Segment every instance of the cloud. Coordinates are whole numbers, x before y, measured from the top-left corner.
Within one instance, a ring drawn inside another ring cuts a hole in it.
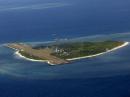
[[[38,4],[23,6],[19,6],[15,7],[11,6],[0,7],[0,11],[7,11],[20,10],[41,10],[51,8],[62,7],[70,5],[66,3],[45,3],[43,4]]]

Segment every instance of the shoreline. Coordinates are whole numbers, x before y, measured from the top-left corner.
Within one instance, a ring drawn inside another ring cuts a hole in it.
[[[129,43],[130,42],[126,42],[120,46],[114,48],[105,52],[100,53],[93,55],[92,55],[81,57],[74,58],[68,59],[67,60],[71,61],[81,59],[90,58],[94,57],[108,53],[119,49],[128,45]]]
[[[86,56],[82,57],[73,58],[69,59],[65,59],[68,61],[72,61],[82,59],[95,57],[101,55],[114,51],[126,46],[130,43],[128,42],[123,42],[125,43],[112,49],[105,52],[100,53],[93,55]],[[49,64],[50,65],[56,65],[58,64],[53,64],[51,63],[47,60],[37,60],[29,58],[28,58],[24,56],[19,53],[19,50],[15,49],[16,50],[15,55],[17,55],[19,57],[29,61],[38,62],[45,62]],[[13,47],[13,49],[14,49],[14,48]]]
[[[26,57],[20,54],[18,50],[14,53],[14,54],[21,58],[22,58],[29,61],[36,62],[45,62],[51,65],[57,65],[55,64],[50,63],[48,60],[37,60],[29,58]]]

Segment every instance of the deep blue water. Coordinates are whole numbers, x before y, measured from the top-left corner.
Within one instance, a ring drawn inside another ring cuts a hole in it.
[[[67,38],[84,37],[80,39],[92,40],[96,40],[113,39],[117,40],[130,41],[130,1],[128,0],[78,0],[24,0],[20,1],[16,0],[0,0],[0,44],[1,42],[0,51],[0,97],[130,97],[130,58],[130,45],[127,46],[119,50],[112,52],[93,58],[78,60],[66,65],[56,66],[50,66],[45,63],[32,62],[24,60],[13,54],[14,52],[13,50],[6,48],[2,46],[3,43],[12,42],[29,42],[33,44],[36,42],[44,42],[53,40],[55,38]]]
[[[0,1],[1,8],[0,13],[0,41],[2,42],[9,41],[30,41],[34,40],[37,41],[50,40],[54,37],[51,35],[56,33],[58,38],[65,37],[71,38],[72,37],[86,36],[91,35],[100,34],[104,34],[124,32],[129,32],[130,28],[130,16],[130,6],[129,8],[130,1],[128,0],[123,1],[121,0],[68,0],[25,0],[19,1],[15,0],[11,1],[7,0],[3,1],[4,0]],[[50,8],[45,8],[45,7],[47,3],[55,3],[48,7]],[[37,9],[36,10],[36,5],[39,6],[43,8]],[[19,7],[27,7],[23,9],[16,9]],[[62,7],[54,7],[54,5],[60,6]],[[13,10],[9,8],[17,8]],[[35,6],[32,7],[32,5],[35,5]],[[31,7],[34,9],[30,9]],[[54,4],[57,3],[59,4]]]

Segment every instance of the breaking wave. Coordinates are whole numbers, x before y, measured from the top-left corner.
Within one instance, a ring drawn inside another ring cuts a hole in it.
[[[19,6],[15,7],[11,6],[0,7],[0,11],[7,11],[20,10],[41,10],[51,8],[62,7],[70,5],[71,4],[63,3],[46,3],[42,4],[36,4],[23,6]]]

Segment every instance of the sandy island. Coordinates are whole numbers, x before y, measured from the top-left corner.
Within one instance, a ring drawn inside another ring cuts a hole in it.
[[[40,57],[45,57],[46,54],[48,57],[46,57],[48,60],[35,60],[35,59],[28,58],[24,56],[19,53],[20,52],[20,50],[25,50],[26,51],[27,50],[27,51],[34,52],[34,54],[39,53],[38,51],[36,52],[36,51],[32,50],[32,48],[30,48],[30,46],[24,44],[7,44],[6,46],[10,48],[15,49],[16,50],[15,55],[17,55],[19,57],[30,61],[34,61],[34,62],[45,62],[51,65],[57,65],[57,64],[66,64],[66,63],[69,63],[69,61],[72,61],[73,60],[83,59],[83,58],[91,58],[91,57],[95,57],[100,55],[102,55],[109,52],[114,51],[116,50],[126,46],[129,44],[129,42],[124,42],[122,45],[116,47],[110,50],[108,50],[106,52],[99,53],[94,55],[84,56],[84,57],[77,57],[77,58],[72,58],[72,59],[63,60],[63,59],[58,58],[54,56],[47,55],[45,51],[41,51],[44,52],[44,54],[45,54],[44,56],[43,56],[43,54],[42,55],[40,55]]]

